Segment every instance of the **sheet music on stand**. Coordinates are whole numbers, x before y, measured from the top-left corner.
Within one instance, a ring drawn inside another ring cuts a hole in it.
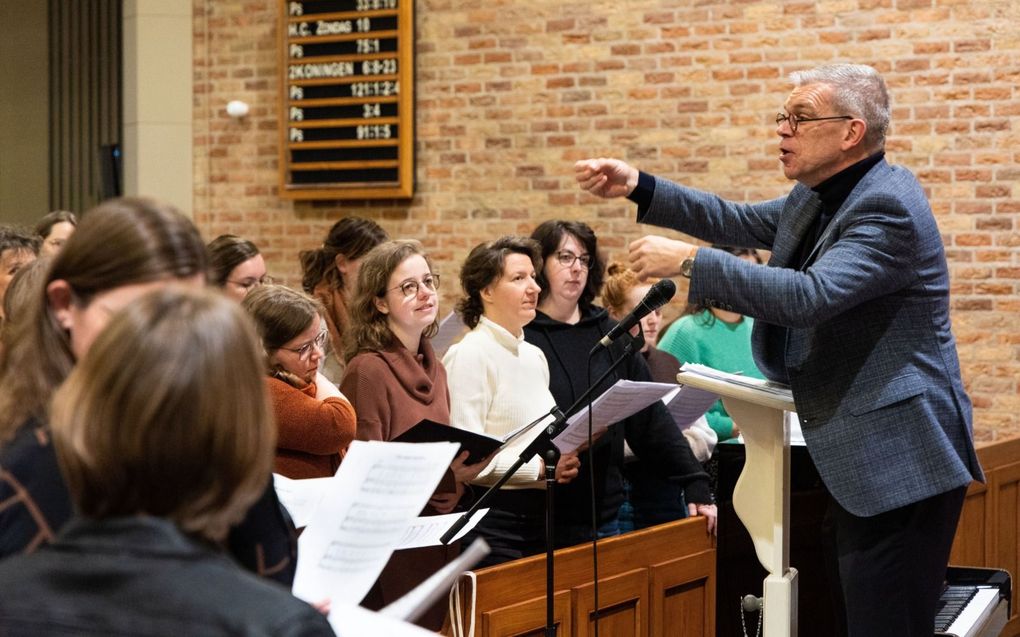
[[[792,393],[789,386],[778,382],[748,377],[742,375],[723,372],[700,364],[685,363],[681,366],[680,371],[710,379],[721,381],[758,391],[789,401],[793,400]]]

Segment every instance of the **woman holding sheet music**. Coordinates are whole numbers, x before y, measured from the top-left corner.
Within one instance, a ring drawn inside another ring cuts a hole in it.
[[[565,409],[587,390],[590,364],[590,377],[597,380],[623,353],[626,338],[618,339],[589,358],[588,353],[614,325],[604,309],[592,304],[603,284],[605,265],[598,252],[596,235],[588,225],[576,221],[554,220],[542,223],[531,235],[542,248],[543,267],[537,280],[542,287],[536,319],[525,327],[525,339],[543,351],[549,364],[551,392],[560,407]],[[598,536],[619,534],[618,511],[624,497],[622,471],[625,439],[638,457],[659,476],[683,485],[689,514],[708,517],[708,531],[715,531],[716,511],[709,488],[709,479],[662,403],[657,402],[612,427],[589,450],[582,453],[579,478],[567,485],[558,485],[557,524],[566,544],[591,540],[590,485],[587,462],[594,466]],[[651,381],[648,367],[638,352],[633,352],[599,390],[604,392],[618,379]]]
[[[431,264],[420,243],[412,239],[382,243],[366,255],[360,265],[357,293],[352,303],[346,346],[347,368],[340,388],[354,405],[357,415],[357,439],[391,441],[424,419],[446,424],[451,421],[446,372],[429,342],[437,329],[439,275],[432,272]],[[396,551],[362,605],[375,610],[397,599],[439,569],[458,553],[458,544]],[[423,514],[449,513],[456,507],[464,491],[464,483],[474,478],[484,465],[465,466],[466,451],[456,458]],[[445,614],[443,603],[437,603],[417,623],[434,630],[440,629]]]
[[[457,308],[465,324],[472,329],[461,342],[451,347],[443,361],[449,375],[452,425],[500,438],[549,412],[556,404],[548,388],[549,370],[542,350],[524,341],[524,326],[534,319],[540,290],[535,278],[542,265],[538,243],[526,238],[509,236],[474,247],[462,267],[460,277],[464,295]],[[473,533],[489,542],[491,553],[479,566],[489,566],[544,551],[544,461],[537,456],[521,467],[491,500],[489,513],[480,521]],[[483,488],[495,484],[542,429],[537,426],[501,450],[473,482]],[[557,481],[564,484],[576,478],[579,462],[576,451],[562,456],[556,468]]]

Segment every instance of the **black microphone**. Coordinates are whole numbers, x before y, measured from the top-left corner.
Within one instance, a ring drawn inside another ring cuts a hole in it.
[[[643,318],[651,312],[665,305],[676,294],[676,285],[671,279],[664,279],[652,285],[649,291],[636,307],[604,336],[595,347],[608,347],[610,343],[626,333]]]

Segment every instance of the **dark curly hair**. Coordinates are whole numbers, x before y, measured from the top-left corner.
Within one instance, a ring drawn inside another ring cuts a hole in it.
[[[480,291],[498,279],[502,274],[507,254],[521,254],[529,256],[537,274],[542,271],[541,246],[531,238],[516,236],[503,236],[493,241],[482,243],[474,247],[469,254],[460,271],[460,280],[464,295],[458,302],[456,308],[464,323],[473,330],[484,312]]]
[[[605,263],[597,248],[597,238],[592,228],[583,222],[568,220],[551,220],[542,223],[531,233],[531,238],[537,241],[541,248],[541,257],[544,263],[558,250],[564,235],[569,234],[576,238],[584,247],[592,259],[588,273],[586,286],[579,300],[579,306],[583,309],[589,308],[601,291],[605,274]],[[538,270],[537,282],[542,288],[539,298],[541,303],[549,294],[549,283],[543,269]]]

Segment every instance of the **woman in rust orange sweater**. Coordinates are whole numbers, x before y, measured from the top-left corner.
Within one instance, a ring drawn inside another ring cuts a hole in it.
[[[355,437],[356,421],[354,409],[343,395],[319,370],[328,334],[321,317],[322,305],[307,295],[276,284],[255,289],[245,297],[242,305],[253,318],[266,354],[269,373],[266,383],[277,420],[278,434],[275,471],[289,478],[300,479],[332,476],[339,466],[342,453]]]

